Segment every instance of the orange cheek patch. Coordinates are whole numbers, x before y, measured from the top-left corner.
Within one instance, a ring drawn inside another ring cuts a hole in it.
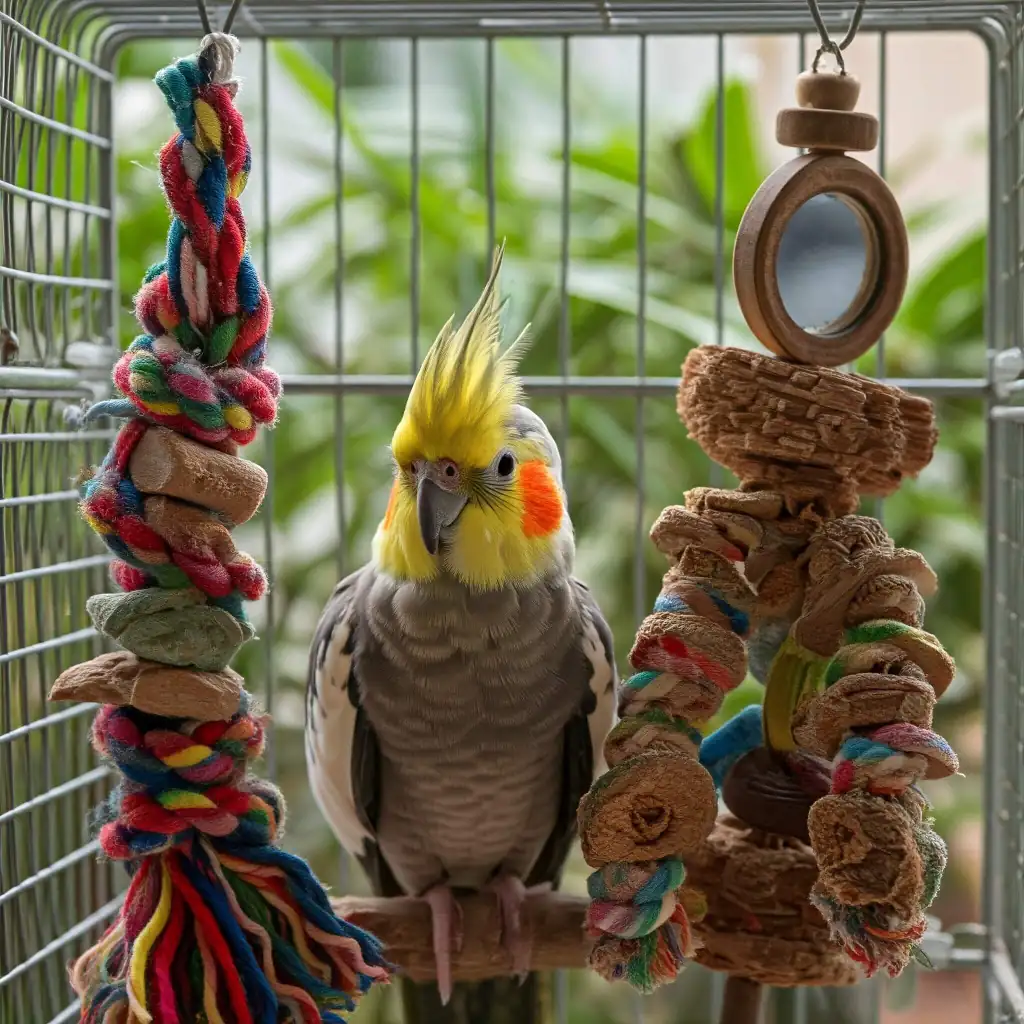
[[[519,484],[523,502],[522,530],[526,537],[538,537],[545,536],[557,530],[561,523],[563,512],[561,498],[554,480],[542,461],[530,461],[522,464],[519,471]]]
[[[397,503],[399,488],[399,483],[395,479],[391,491],[383,522],[383,527],[386,531],[390,526],[393,520]]]

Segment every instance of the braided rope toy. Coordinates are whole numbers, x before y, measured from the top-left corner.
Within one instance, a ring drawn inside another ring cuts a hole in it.
[[[682,854],[698,846],[712,829],[718,808],[713,779],[697,760],[702,738],[698,726],[717,713],[726,694],[746,676],[745,638],[751,625],[741,592],[728,567],[740,554],[729,546],[696,577],[676,563],[666,575],[652,613],[641,624],[629,661],[636,671],[622,686],[619,711],[622,717],[605,741],[604,754],[610,770],[596,782],[580,805],[579,818],[584,857],[595,870],[587,882],[591,901],[586,920],[589,933],[598,939],[590,956],[590,966],[608,981],[624,980],[644,993],[672,980],[697,948],[693,927],[707,909],[701,894],[686,885]],[[660,772],[667,776],[665,784],[653,789],[649,781]],[[622,827],[628,815],[630,831],[624,837]],[[656,537],[663,532],[661,522],[651,532]]]
[[[266,487],[264,472],[235,453],[276,420],[280,383],[264,362],[271,303],[247,252],[245,224],[239,200],[252,160],[230,75],[238,43],[227,35],[206,36],[198,54],[178,61],[156,76],[179,130],[160,152],[161,179],[173,214],[165,261],[148,271],[135,310],[145,331],[120,358],[112,374],[121,397],[94,405],[82,419],[110,416],[127,418],[102,465],[82,486],[82,515],[116,556],[111,573],[122,592],[92,597],[88,608],[98,629],[127,649],[67,670],[55,684],[50,699],[106,700],[93,723],[92,744],[120,773],[120,781],[97,815],[100,846],[107,857],[124,862],[133,877],[120,915],[101,940],[73,965],[71,977],[85,1024],[227,1024],[316,1024],[341,1021],[373,983],[387,980],[390,969],[375,938],[334,915],[323,888],[302,859],[278,848],[286,808],[277,787],[250,774],[250,764],[263,750],[264,723],[228,662],[253,632],[242,605],[266,592],[266,576],[253,559],[235,550],[229,530],[255,513]],[[200,706],[218,710],[216,720],[195,720]]]
[[[952,677],[952,663],[935,638],[916,627],[897,620],[875,620],[847,629],[843,645],[824,667],[824,691],[806,709],[803,737],[819,753],[832,755],[830,795],[811,807],[809,829],[821,872],[810,897],[849,956],[870,977],[882,969],[895,978],[912,958],[928,965],[917,944],[927,928],[925,913],[937,894],[947,859],[946,845],[925,816],[927,804],[916,784],[921,780],[947,777],[959,772],[958,758],[947,742],[930,728],[933,705]],[[902,863],[895,873],[878,872],[874,885],[864,885],[862,866],[835,844],[836,829],[848,827],[851,822],[863,823],[866,835],[878,841],[891,830],[903,845],[894,854]],[[879,710],[880,698],[892,708],[888,716]],[[870,827],[877,820],[884,822],[881,831]],[[879,667],[887,670],[879,680]]]

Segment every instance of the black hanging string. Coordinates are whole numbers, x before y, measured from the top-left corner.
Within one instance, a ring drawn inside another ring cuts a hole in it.
[[[812,71],[817,72],[821,57],[826,53],[831,53],[835,58],[841,74],[846,75],[846,70],[843,52],[851,44],[859,29],[866,4],[866,0],[859,0],[845,36],[841,42],[837,42],[831,38],[819,8],[817,0],[808,0],[808,5],[813,19],[821,40],[821,45],[818,49],[812,63]]]

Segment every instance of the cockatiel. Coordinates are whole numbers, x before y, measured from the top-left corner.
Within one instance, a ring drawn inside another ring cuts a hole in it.
[[[312,646],[308,680],[306,750],[312,793],[343,846],[360,860],[377,894],[422,896],[431,906],[438,989],[443,1003],[452,993],[451,957],[462,937],[452,890],[492,890],[498,903],[504,944],[520,977],[530,965],[529,941],[520,928],[519,910],[527,887],[557,884],[574,836],[577,804],[603,766],[602,743],[614,719],[616,678],[610,630],[588,589],[572,576],[574,545],[556,444],[541,418],[522,405],[516,369],[526,332],[504,353],[500,352],[499,249],[483,294],[458,330],[450,319],[425,357],[391,444],[395,483],[374,541],[372,561],[338,584],[324,612]]]

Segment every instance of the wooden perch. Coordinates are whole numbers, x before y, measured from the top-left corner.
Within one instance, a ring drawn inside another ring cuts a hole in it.
[[[416,982],[435,980],[436,970],[433,953],[430,909],[424,901],[413,898],[372,898],[349,896],[332,901],[335,912],[352,923],[375,934],[386,947],[385,956]],[[522,926],[532,937],[531,969],[537,971],[584,968],[594,942],[584,933],[584,918],[588,902],[586,898],[557,893],[528,893],[522,912]],[[477,981],[511,974],[511,959],[500,944],[500,924],[496,900],[490,894],[468,894],[457,898],[462,911],[463,939],[461,952],[452,952],[453,981]]]

